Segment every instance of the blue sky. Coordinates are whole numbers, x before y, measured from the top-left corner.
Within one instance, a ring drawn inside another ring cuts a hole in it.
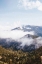
[[[42,27],[42,0],[0,0],[0,25],[12,25],[17,23],[18,24],[23,24],[36,25],[41,25]]]

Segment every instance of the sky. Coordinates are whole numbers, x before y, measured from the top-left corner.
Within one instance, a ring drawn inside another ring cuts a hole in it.
[[[42,0],[0,0],[0,28],[4,29],[2,28],[5,28],[1,26],[6,26],[5,30],[6,28],[9,29],[11,25],[12,28],[13,27],[19,25],[19,26],[22,25],[27,25],[25,24],[30,25],[37,25],[42,26]]]
[[[28,32],[24,32],[20,30],[17,30],[17,31],[15,30],[15,31],[11,31],[11,29],[13,29],[14,27],[20,26],[21,27],[21,25],[36,25],[36,26],[42,26],[42,0],[0,0],[0,38],[12,38],[12,39],[17,39],[23,37],[24,35],[26,35],[26,34],[34,34],[34,32],[30,32],[28,33]],[[25,43],[27,44],[27,41],[29,41],[28,39],[22,39],[21,41],[23,41],[23,44],[22,45]],[[31,40],[30,41],[31,42]],[[42,42],[42,41],[41,41]],[[28,43],[29,44],[29,43]],[[42,43],[41,44],[42,44]]]

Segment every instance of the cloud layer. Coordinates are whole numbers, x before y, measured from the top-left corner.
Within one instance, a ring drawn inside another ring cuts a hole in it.
[[[34,45],[35,45],[35,48],[40,48],[38,47],[42,46],[42,37],[39,37],[34,39],[30,38],[22,38],[17,41],[20,42],[21,42],[20,48],[22,46],[23,48],[26,44],[27,46]]]
[[[34,1],[32,0],[19,0],[19,5],[20,7],[24,7],[26,10],[30,9],[34,9],[35,8],[41,11],[42,11],[42,2],[39,0]]]
[[[27,34],[34,34],[34,32],[33,31],[29,32],[25,32],[22,30],[15,30],[11,31],[11,29],[13,29],[17,27],[20,27],[22,29],[21,25],[18,21],[17,23],[14,23],[14,24],[10,26],[8,25],[4,26],[0,25],[0,38],[7,38],[18,39],[22,37]]]
[[[21,41],[21,45],[20,46],[24,47],[25,45],[29,46],[33,44],[34,46],[35,44],[35,48],[40,48],[38,47],[42,46],[42,37],[40,37],[33,39],[32,37],[28,38],[30,37],[25,37],[25,35],[30,34],[34,35],[34,32],[33,31],[29,32],[25,32],[21,30],[15,30],[11,31],[11,27],[9,26],[1,26],[0,24],[0,38],[6,38],[4,39],[9,38],[15,40],[20,43]],[[9,41],[10,41],[10,40],[9,39]]]

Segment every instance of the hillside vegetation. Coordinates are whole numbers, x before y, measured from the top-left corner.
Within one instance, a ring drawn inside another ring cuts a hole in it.
[[[0,47],[0,64],[42,64],[42,47],[41,47],[38,49],[34,51],[29,53],[30,52],[24,52],[20,50],[16,51],[14,50],[13,52],[10,48],[9,50],[4,48],[1,46]]]

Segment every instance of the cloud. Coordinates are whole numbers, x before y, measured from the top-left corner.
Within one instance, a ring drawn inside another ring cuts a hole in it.
[[[23,24],[19,21],[14,21],[13,23],[9,22],[5,22],[4,24],[0,22],[0,31],[4,31],[13,29],[17,27],[21,27],[22,25]]]
[[[25,32],[21,30],[13,30],[12,32],[10,28],[12,27],[8,26],[4,27],[6,26],[0,26],[0,38],[11,38],[15,40],[16,40],[26,35],[27,34],[35,34],[32,32]]]
[[[42,37],[38,37],[35,41],[36,42],[35,47],[38,48],[41,46],[42,46]]]
[[[11,38],[16,40],[17,39],[22,37],[28,33],[26,32],[24,32],[20,30],[15,30],[13,31],[0,31],[0,38]]]
[[[19,45],[24,47],[26,45],[30,46],[31,44],[35,45],[35,48],[40,48],[38,47],[42,46],[42,37],[39,37],[35,39],[24,37],[25,35],[30,34],[34,35],[34,31],[29,32],[25,32],[21,30],[15,30],[11,31],[11,29],[19,26],[20,27],[21,27],[21,23],[19,22],[15,22],[14,24],[10,26],[11,25],[3,25],[5,26],[1,25],[0,26],[0,38],[6,38],[4,39],[9,38],[10,38],[19,42],[20,43],[21,41],[21,45]]]
[[[34,45],[35,45],[35,48],[40,48],[38,47],[42,46],[42,37],[34,38],[36,39],[29,38],[23,37],[25,38],[22,38],[16,41],[21,42],[20,47],[22,47],[23,48],[26,44],[27,46]]]
[[[25,35],[30,34],[34,35],[34,34],[33,30],[32,32],[25,32],[21,30],[15,30],[11,31],[10,29],[13,27],[14,29],[13,25],[12,27],[8,26],[4,26],[0,25],[0,38],[6,38],[4,39],[8,38],[18,41],[20,43],[21,41],[21,45],[18,47],[22,47],[20,46],[24,47],[25,45],[30,46],[31,45],[35,45],[35,48],[40,48],[38,47],[42,46],[42,37],[39,37],[35,39],[30,38],[32,37],[29,38],[25,37]],[[19,24],[21,23],[18,24],[17,22],[17,25],[15,27],[21,26]],[[15,22],[14,25],[16,24]],[[9,41],[10,41],[10,40],[9,39]]]
[[[0,31],[4,31],[9,30],[12,28],[9,26],[4,26],[0,25]]]
[[[19,22],[15,22],[11,25],[0,25],[0,38],[8,38],[17,39],[22,37],[27,34],[29,33],[27,32],[25,32],[21,30],[15,30],[11,31],[11,29],[13,29],[17,27],[20,27],[22,30],[21,23]],[[32,33],[32,32],[31,31],[31,33]]]
[[[21,42],[21,45],[19,45],[24,47],[26,45],[31,46],[29,45],[33,44],[33,39],[31,38],[24,38],[26,37],[19,39],[18,42]]]
[[[27,10],[30,9],[34,9],[35,8],[41,11],[42,11],[42,2],[40,2],[40,0],[33,1],[31,0],[32,1],[28,0],[19,0],[19,7],[23,7]]]

